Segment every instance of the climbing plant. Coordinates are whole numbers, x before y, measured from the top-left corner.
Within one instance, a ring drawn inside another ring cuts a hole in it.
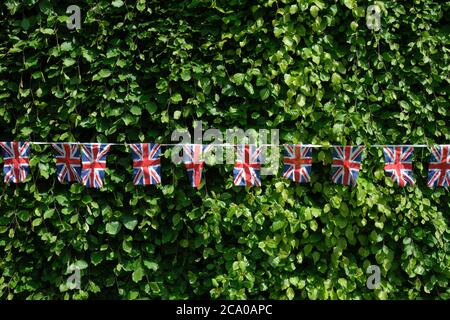
[[[425,0],[403,1],[311,0],[137,0],[92,1],[5,0],[0,3],[0,141],[169,142],[173,129],[191,129],[195,120],[202,121],[203,128],[280,129],[280,143],[355,144],[415,143],[428,144],[450,143],[449,119],[449,2]],[[0,299],[134,299],[151,298],[174,299],[199,298],[228,299],[449,299],[450,261],[450,200],[448,188],[426,188],[428,149],[417,149],[413,158],[417,185],[399,188],[384,174],[382,149],[367,148],[356,188],[331,184],[329,148],[314,149],[312,183],[304,185],[291,182],[278,175],[262,178],[262,187],[244,188],[232,186],[232,165],[207,166],[200,190],[190,187],[184,168],[170,162],[170,149],[164,148],[162,159],[162,185],[142,187],[133,186],[130,151],[115,145],[109,154],[104,187],[100,190],[87,189],[79,184],[59,184],[55,174],[55,160],[50,146],[32,145],[31,174],[24,184],[0,184]],[[380,8],[380,31],[370,30],[366,24],[366,9],[374,3]],[[67,8],[71,4],[80,6],[81,29],[69,30]],[[375,264],[381,269],[380,286],[372,290],[367,287],[367,267]],[[80,272],[80,288],[72,288],[66,281],[76,267]]]

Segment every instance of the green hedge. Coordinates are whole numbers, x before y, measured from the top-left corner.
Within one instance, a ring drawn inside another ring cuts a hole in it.
[[[168,141],[175,128],[192,128],[194,120],[202,120],[204,128],[280,129],[280,143],[295,142],[330,144],[415,143],[449,143],[449,2],[440,1],[375,1],[382,9],[382,30],[377,32],[367,29],[365,11],[372,1],[278,0],[158,0],[72,1],[82,8],[82,29],[71,31],[65,26],[67,1],[5,0],[0,5],[0,140],[136,142]],[[105,188],[91,191],[77,184],[63,185],[57,181],[51,147],[32,146],[31,176],[26,184],[0,186],[0,295],[1,299],[196,298],[271,299],[417,298],[450,299],[449,188],[429,189],[425,187],[429,149],[416,150],[414,167],[418,185],[401,189],[384,176],[381,149],[368,149],[356,189],[330,183],[330,150],[315,151],[312,185],[298,185],[276,176],[263,177],[262,188],[239,188],[232,186],[232,165],[208,166],[201,190],[190,188],[184,168],[172,164],[167,150],[162,160],[163,185],[137,188],[132,185],[130,152],[123,147],[113,147],[109,157]],[[373,263],[381,267],[381,288],[374,290],[366,288],[366,268]],[[81,268],[81,290],[69,290],[66,285],[67,269],[72,263]]]

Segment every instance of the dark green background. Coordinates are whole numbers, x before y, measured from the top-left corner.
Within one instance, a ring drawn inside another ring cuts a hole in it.
[[[280,129],[280,143],[356,144],[395,143],[449,143],[449,1],[379,1],[382,12],[382,30],[376,33],[365,26],[365,10],[371,1],[341,0],[191,1],[67,1],[5,0],[0,5],[0,139],[41,141],[168,142],[175,128],[191,128],[194,120],[202,120],[204,128]],[[449,189],[432,189],[425,188],[429,149],[416,149],[414,167],[418,185],[400,189],[384,176],[381,148],[367,151],[356,189],[330,183],[330,149],[315,150],[312,185],[296,185],[278,176],[264,177],[261,189],[232,187],[232,165],[208,166],[201,190],[190,188],[184,167],[171,164],[167,148],[163,160],[163,186],[133,187],[130,154],[124,147],[112,147],[103,190],[89,190],[77,184],[63,185],[57,182],[51,147],[38,145],[32,147],[31,175],[26,184],[11,185],[0,184],[0,298],[56,299],[117,298],[222,298],[325,299],[364,298],[368,299],[419,298],[448,299],[450,295]],[[82,13],[82,30],[71,31],[66,28],[66,6],[79,3]],[[81,291],[66,289],[67,268],[73,264],[82,269]],[[366,268],[373,263],[381,267],[381,289],[366,289]]]

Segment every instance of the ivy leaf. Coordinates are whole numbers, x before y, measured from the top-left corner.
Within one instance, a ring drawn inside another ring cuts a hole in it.
[[[261,89],[259,93],[260,95],[261,100],[263,100],[263,101],[267,99],[268,99],[268,98],[270,94],[270,90],[268,88],[264,88],[262,89]]]
[[[157,109],[157,105],[155,103],[151,102],[150,102],[145,105],[146,110],[151,114],[155,113]]]
[[[254,94],[254,90],[253,85],[249,82],[245,82],[244,85],[245,89],[247,90],[250,95],[253,95]]]
[[[233,75],[232,80],[235,84],[240,85],[243,83],[245,76],[243,73],[237,73]]]
[[[341,82],[341,76],[339,74],[335,73],[333,73],[331,78],[333,86],[334,85],[339,85]]]
[[[132,106],[130,109],[130,112],[134,115],[141,115],[142,113],[142,111],[140,107],[136,106]]]
[[[115,235],[120,231],[121,227],[121,226],[120,222],[114,221],[116,222],[111,222],[106,224],[106,232],[111,235]]]
[[[155,262],[150,260],[143,260],[144,266],[149,269],[155,271],[157,271],[159,267],[158,265],[159,264]]]
[[[136,6],[137,9],[142,12],[143,11],[144,11],[146,6],[145,4],[145,0],[139,0]]]
[[[286,292],[286,294],[289,300],[290,300],[294,299],[295,295],[295,294],[294,290],[290,287],[289,287]]]
[[[355,8],[356,4],[356,0],[344,0],[344,3],[347,8],[351,9]]]
[[[112,3],[113,6],[117,8],[121,7],[122,5],[123,7],[124,2],[121,0],[114,0]]]
[[[129,230],[134,230],[138,222],[137,218],[136,218],[133,216],[125,215],[122,219],[122,221],[125,227]]]
[[[93,58],[92,52],[84,48],[82,48],[82,54],[83,58],[85,58],[87,62],[93,62],[94,60],[94,56]]]
[[[139,266],[132,274],[132,280],[136,283],[137,283],[141,281],[144,275],[144,270],[140,267]]]
[[[101,79],[109,77],[112,73],[109,69],[101,69],[99,72],[92,77],[92,80],[95,81],[101,80]]]
[[[91,256],[91,261],[94,266],[96,266],[100,264],[103,260],[103,254],[99,252],[93,252]]]
[[[191,74],[189,70],[183,70],[181,74],[181,77],[183,81],[189,81],[191,78]]]
[[[71,66],[76,63],[76,60],[75,60],[71,58],[65,58],[63,61],[64,66],[68,67]]]
[[[174,112],[173,118],[177,120],[179,119],[181,115],[181,111],[177,110]]]
[[[175,93],[175,94],[171,96],[170,101],[175,104],[177,104],[182,101],[183,101],[183,99],[180,93]]]
[[[63,42],[60,47],[61,49],[61,51],[71,51],[72,49],[72,44],[73,43],[69,42],[65,41],[67,42]]]
[[[28,30],[30,27],[30,22],[28,18],[24,18],[21,23],[21,25],[24,30]]]
[[[83,270],[89,267],[88,266],[88,265],[86,261],[84,260],[78,260],[72,265],[75,267],[81,270]]]

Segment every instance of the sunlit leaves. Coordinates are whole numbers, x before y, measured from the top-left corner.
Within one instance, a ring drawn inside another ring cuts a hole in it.
[[[201,119],[204,128],[280,129],[280,143],[320,143],[325,147],[315,150],[311,184],[295,184],[281,178],[281,165],[276,176],[264,176],[262,188],[233,188],[230,167],[223,165],[206,166],[201,189],[190,188],[184,167],[170,162],[170,149],[163,148],[161,186],[134,187],[129,148],[114,145],[108,158],[105,186],[102,190],[88,190],[78,183],[60,185],[55,178],[55,161],[50,147],[34,145],[30,179],[25,185],[0,185],[0,298],[42,299],[141,298],[183,299],[201,297],[228,299],[401,299],[432,298],[449,299],[449,199],[448,190],[425,188],[429,150],[417,150],[414,168],[418,185],[400,190],[383,172],[383,156],[379,149],[369,150],[356,189],[330,184],[330,144],[446,143],[450,141],[448,101],[448,30],[443,22],[448,8],[435,1],[374,1],[381,9],[381,31],[367,30],[364,10],[373,2],[350,0],[328,1],[217,1],[211,6],[203,1],[88,1],[82,8],[82,29],[69,31],[66,27],[65,4],[48,1],[25,1],[7,0],[2,8],[0,51],[0,123],[3,139],[27,139],[53,141],[170,142],[173,129],[192,128],[192,120]],[[368,265],[379,264],[385,286],[373,292],[365,287]],[[65,285],[69,266],[81,268],[81,290],[69,290]]]

